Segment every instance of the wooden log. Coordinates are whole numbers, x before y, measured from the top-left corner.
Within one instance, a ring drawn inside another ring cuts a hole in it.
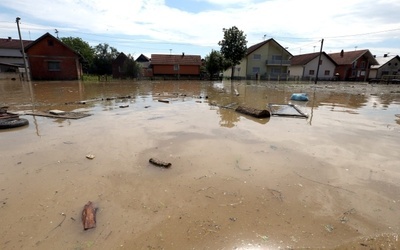
[[[267,110],[261,110],[248,107],[239,106],[234,110],[237,112],[251,116],[258,118],[266,118],[271,116],[270,112]]]
[[[169,100],[161,99],[159,99],[158,102],[169,103]]]
[[[165,162],[154,158],[150,158],[149,161],[151,163],[155,165],[161,167],[168,168],[173,164]]]
[[[96,209],[91,201],[89,201],[84,207],[82,213],[82,221],[84,230],[90,229],[96,227]]]

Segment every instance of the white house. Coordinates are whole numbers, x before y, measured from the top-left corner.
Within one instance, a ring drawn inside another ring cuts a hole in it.
[[[235,66],[234,77],[242,79],[252,79],[275,80],[281,78],[286,78],[288,72],[288,68],[290,64],[289,58],[293,55],[286,50],[288,49],[283,47],[272,38],[256,44],[248,48],[246,55],[241,61],[240,64]],[[231,68],[230,68],[224,72],[224,77],[231,77]]]
[[[375,57],[375,58],[379,64],[380,65],[372,65],[370,71],[370,78],[378,78],[378,79],[382,78],[382,76],[386,75],[390,76],[391,75],[400,75],[400,58],[398,55],[394,56],[389,56],[386,54],[383,56],[379,57]]]
[[[301,79],[315,79],[317,76],[317,69],[318,71],[318,79],[323,80],[331,80],[335,78],[335,69],[337,65],[329,55],[324,52],[321,53],[321,59],[320,56],[320,52],[313,53],[305,54],[293,56],[291,59],[291,64],[289,68],[291,78],[292,77],[297,77]],[[317,67],[319,62],[319,68]]]

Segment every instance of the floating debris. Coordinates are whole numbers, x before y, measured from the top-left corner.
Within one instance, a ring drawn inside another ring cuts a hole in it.
[[[276,116],[296,117],[303,118],[308,118],[308,115],[301,111],[296,105],[292,104],[277,104],[269,103],[268,105],[271,111],[271,115]]]
[[[91,201],[89,201],[84,207],[82,213],[82,221],[84,230],[90,229],[96,227],[96,209]]]
[[[60,110],[49,110],[49,113],[55,115],[63,115],[67,112]]]
[[[299,101],[308,101],[309,99],[307,94],[305,93],[293,93],[291,96],[290,100]]]
[[[258,118],[267,118],[271,116],[270,112],[267,110],[261,110],[248,107],[239,106],[234,110],[237,112],[248,115]]]
[[[168,168],[173,164],[165,162],[154,158],[150,158],[149,161],[151,163],[155,165],[161,167]]]
[[[86,155],[87,160],[88,159],[92,159],[91,160],[95,158],[95,156],[93,154],[90,154]]]
[[[325,224],[325,229],[329,232],[333,232],[334,228],[332,225],[328,224],[326,226]]]
[[[55,118],[74,119],[78,119],[90,116],[92,115],[90,114],[79,112],[72,112],[62,111],[65,113],[60,113],[56,114],[55,110],[51,110],[53,111],[53,113],[50,113],[50,111],[40,111],[26,112],[25,115],[41,116]]]

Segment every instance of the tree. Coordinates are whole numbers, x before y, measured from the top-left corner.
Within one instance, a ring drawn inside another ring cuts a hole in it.
[[[205,57],[205,66],[206,70],[210,77],[211,80],[215,75],[223,70],[223,57],[220,52],[213,50],[212,50],[210,54]]]
[[[108,75],[112,74],[112,63],[116,58],[119,54],[119,52],[114,48],[105,43],[98,45],[94,47],[94,55],[93,68],[93,72],[99,75]]]
[[[84,72],[88,72],[90,68],[92,68],[93,61],[94,57],[94,50],[88,43],[77,37],[64,37],[59,39],[61,40],[61,41],[74,50],[83,57],[82,63]]]
[[[228,62],[232,70],[231,75],[232,80],[234,76],[234,70],[235,66],[239,64],[247,52],[247,44],[246,35],[244,35],[243,31],[239,30],[236,26],[234,26],[228,29],[223,28],[224,37],[222,41],[217,43],[221,46],[220,51],[225,60]]]
[[[137,63],[135,61],[132,55],[129,54],[124,62],[123,67],[123,71],[126,77],[133,78],[139,77],[138,76],[140,72],[140,65]]]

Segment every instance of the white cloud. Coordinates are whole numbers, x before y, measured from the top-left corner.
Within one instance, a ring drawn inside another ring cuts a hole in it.
[[[217,42],[223,38],[222,28],[228,28],[235,25],[246,33],[250,45],[261,41],[265,34],[268,38],[272,37],[290,47],[303,53],[311,51],[321,38],[326,38],[326,46],[337,49],[342,47],[353,48],[366,42],[381,42],[387,39],[393,39],[400,36],[400,30],[389,32],[376,33],[387,30],[400,29],[400,19],[396,17],[400,10],[400,2],[392,0],[343,0],[331,1],[309,0],[271,0],[267,1],[237,0],[202,0],[219,6],[213,10],[201,12],[192,11],[184,11],[168,7],[163,0],[115,0],[111,2],[107,0],[55,0],[51,1],[43,0],[2,0],[0,6],[14,9],[21,17],[25,28],[39,29],[41,33],[47,28],[46,32],[57,28],[61,33],[75,34],[97,34],[105,38],[111,36],[118,40],[129,36],[159,43],[171,44],[175,43],[218,48]],[[372,33],[371,35],[355,36],[350,35]],[[293,38],[311,38],[306,40]],[[12,17],[2,14],[2,21],[5,16]]]

